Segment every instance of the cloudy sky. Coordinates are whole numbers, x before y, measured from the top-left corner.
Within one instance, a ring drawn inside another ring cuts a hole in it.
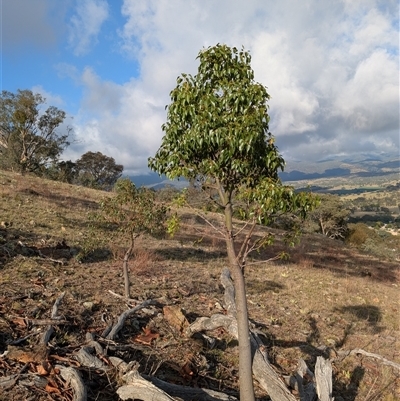
[[[195,74],[198,66],[196,56],[202,48],[221,43],[245,48],[251,52],[256,80],[267,86],[270,94],[270,128],[289,166],[291,160],[316,161],[336,155],[399,153],[399,5],[397,0],[111,0],[1,0],[1,89],[14,92],[18,89],[30,89],[46,98],[47,104],[56,106],[68,112],[68,124],[74,128],[76,142],[64,154],[65,159],[75,160],[88,150],[102,152],[124,165],[127,174],[147,173],[147,158],[153,155],[160,145],[162,136],[161,126],[166,117],[165,107],[169,102],[169,93],[175,86],[177,76],[184,72]]]

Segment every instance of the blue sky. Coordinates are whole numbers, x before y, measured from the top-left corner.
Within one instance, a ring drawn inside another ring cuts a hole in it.
[[[125,166],[127,174],[141,174],[147,172],[147,158],[153,155],[160,145],[162,136],[161,126],[166,117],[165,108],[178,75],[183,72],[195,74],[197,66],[196,56],[203,47],[221,43],[250,49],[256,80],[267,86],[270,94],[271,130],[290,167],[290,160],[314,161],[334,155],[349,155],[362,153],[399,153],[399,6],[397,0],[279,0],[201,0],[1,0],[1,89],[14,92],[18,89],[30,89],[46,98],[47,104],[56,106],[68,112],[67,124],[73,127],[76,141],[64,154],[65,159],[75,160],[88,150],[103,152]]]

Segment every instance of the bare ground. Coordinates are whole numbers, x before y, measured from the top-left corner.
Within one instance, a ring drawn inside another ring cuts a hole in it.
[[[122,259],[124,243],[105,243],[99,232],[89,229],[88,214],[95,209],[103,193],[84,188],[0,172],[0,379],[18,373],[27,375],[37,373],[40,366],[47,362],[45,371],[51,386],[45,389],[18,382],[11,386],[0,386],[0,400],[70,400],[72,395],[52,367],[57,363],[71,364],[77,351],[85,341],[86,332],[92,333],[107,350],[107,355],[115,355],[126,361],[137,360],[140,364],[140,373],[157,377],[168,382],[217,390],[238,396],[237,368],[238,356],[235,340],[223,329],[207,334],[217,340],[212,348],[198,338],[188,338],[166,319],[164,306],[179,307],[190,323],[200,316],[208,316],[223,309],[223,295],[219,277],[226,260],[223,243],[195,215],[184,214],[181,232],[173,238],[143,238],[136,246],[135,258],[130,263],[132,283],[131,295],[137,304],[147,299],[157,299],[155,305],[130,317],[114,343],[107,342],[101,336],[106,327],[128,308],[126,302],[109,292],[123,294]],[[399,369],[383,364],[382,360],[361,354],[344,355],[343,351],[361,349],[400,364],[399,339],[399,263],[377,259],[349,248],[341,243],[316,235],[306,235],[295,248],[285,249],[278,232],[276,243],[250,261],[246,274],[250,318],[259,330],[267,348],[269,358],[279,374],[289,374],[296,369],[298,358],[303,358],[312,370],[318,355],[324,354],[326,345],[330,350],[333,366],[333,396],[349,401],[400,400]],[[45,357],[27,361],[14,351],[33,351],[44,328],[33,324],[34,320],[49,319],[54,300],[64,291],[65,295],[59,310],[65,324],[57,325]],[[117,377],[80,366],[74,361],[88,387],[88,400],[118,400],[115,390],[118,385]],[[97,240],[101,245],[81,262],[76,256],[81,249]],[[271,262],[262,262],[282,251],[289,251],[290,259]],[[269,400],[266,392],[257,387],[257,397],[261,400]],[[27,336],[23,342],[12,343]],[[143,338],[150,332],[154,337]]]

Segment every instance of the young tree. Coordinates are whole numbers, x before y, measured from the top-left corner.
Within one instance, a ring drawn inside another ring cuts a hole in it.
[[[105,155],[100,152],[93,152],[89,151],[82,155],[81,158],[76,161],[76,167],[78,176],[77,180],[79,184],[90,187],[107,190],[111,189],[116,182],[121,177],[123,169],[123,165],[117,164],[113,158]]]
[[[45,99],[39,94],[34,94],[29,90],[18,90],[16,94],[3,90],[0,99],[0,143],[1,167],[18,171],[22,173],[29,172],[40,173],[42,168],[46,167],[51,161],[56,161],[64,149],[70,144],[68,140],[71,129],[67,128],[66,134],[59,134],[57,129],[64,121],[66,113],[53,106],[51,106],[41,113],[41,106],[45,104]]]
[[[224,234],[230,268],[234,282],[238,325],[239,347],[239,380],[241,400],[254,400],[254,391],[252,377],[252,361],[244,273],[247,255],[268,242],[269,237],[253,240],[253,233],[257,223],[269,223],[277,214],[294,212],[304,216],[313,203],[311,196],[304,194],[296,194],[293,189],[282,185],[278,177],[278,170],[284,168],[284,160],[280,155],[269,130],[268,101],[270,97],[265,87],[254,80],[250,54],[245,51],[219,44],[201,51],[198,56],[200,63],[197,75],[182,74],[177,80],[177,87],[171,91],[171,102],[168,107],[167,121],[162,127],[164,135],[161,146],[154,157],[149,159],[149,167],[160,174],[164,174],[171,178],[183,177],[200,182],[204,189],[213,187],[217,194],[215,200],[225,213]],[[238,198],[248,207],[243,211],[248,229],[244,237],[236,233],[233,222],[233,215]]]
[[[107,197],[101,204],[99,219],[108,222],[115,228],[114,233],[122,238],[128,240],[128,249],[126,250],[123,262],[123,269],[125,288],[125,297],[130,298],[130,285],[128,263],[134,248],[135,240],[141,235],[145,233],[155,235],[163,233],[165,229],[164,224],[166,220],[167,212],[166,207],[155,202],[155,193],[149,189],[136,187],[133,182],[127,178],[118,180],[115,185],[115,196]]]

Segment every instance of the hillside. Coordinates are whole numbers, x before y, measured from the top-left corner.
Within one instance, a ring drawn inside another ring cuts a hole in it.
[[[344,187],[347,189],[356,189],[360,192],[364,192],[362,187],[376,187],[383,188],[391,183],[399,181],[400,163],[399,155],[375,155],[361,154],[357,157],[338,157],[330,158],[316,162],[298,161],[291,160],[287,162],[284,172],[279,173],[281,180],[297,188],[311,186],[320,191],[329,192],[335,187]],[[138,186],[147,186],[155,188],[160,188],[167,185],[175,186],[181,188],[187,185],[186,181],[170,181],[164,176],[161,177],[156,173],[149,171],[147,175],[132,176],[128,177]]]
[[[101,199],[108,194],[86,188],[0,171],[0,400],[72,400],[72,393],[56,366],[74,366],[79,370],[87,388],[87,400],[119,400],[115,392],[120,383],[115,369],[110,372],[98,367],[87,368],[78,357],[81,347],[94,339],[107,353],[99,358],[109,367],[111,356],[140,363],[139,373],[170,383],[218,391],[237,397],[238,384],[237,367],[238,354],[235,339],[223,327],[207,333],[207,337],[185,335],[182,327],[199,317],[224,312],[224,296],[219,277],[226,261],[224,245],[207,226],[189,210],[182,211],[182,230],[172,238],[142,238],[136,245],[135,257],[130,264],[133,301],[128,302],[114,294],[123,294],[122,260],[126,244],[107,241],[111,237],[94,224],[89,224],[89,214],[96,210]],[[287,249],[279,238],[274,245],[253,257],[246,270],[250,318],[265,345],[269,360],[280,375],[292,375],[301,357],[313,371],[317,355],[330,356],[333,366],[333,394],[337,401],[392,401],[400,398],[399,288],[400,282],[398,263],[376,258],[319,235],[305,235],[296,247]],[[129,317],[115,340],[106,340],[104,332],[130,306],[136,306],[149,299],[157,300]],[[54,331],[46,348],[37,346],[45,332],[57,298],[59,302],[56,315],[62,323],[52,325]],[[290,259],[265,262],[283,250],[289,251]],[[269,399],[265,390],[257,385],[257,398],[264,401]]]

